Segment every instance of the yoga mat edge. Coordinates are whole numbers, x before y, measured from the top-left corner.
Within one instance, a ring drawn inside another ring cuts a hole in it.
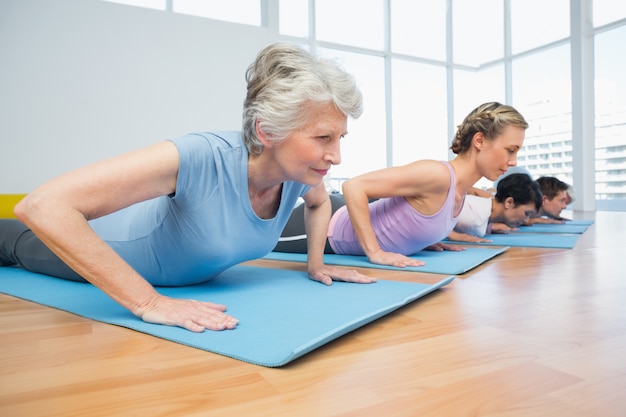
[[[381,265],[370,263],[366,256],[330,254],[323,255],[326,264],[377,269],[393,270],[451,275],[460,275],[471,270],[508,250],[509,246],[494,245],[499,247],[490,248],[473,246],[461,251],[422,251],[410,256],[412,258],[425,261],[426,265],[418,267],[407,267],[403,268],[386,265]],[[271,252],[262,259],[297,262],[306,262],[307,258],[306,254],[297,253]],[[458,245],[463,242],[452,242]]]
[[[191,347],[222,355],[253,364],[269,367],[279,367],[323,345],[373,321],[451,282],[455,277],[447,277],[433,284],[381,280],[373,284],[356,284],[336,282],[329,287],[310,280],[304,272],[245,266],[237,266],[226,271],[214,280],[204,284],[186,287],[158,287],[157,291],[172,297],[189,298],[226,304],[231,314],[241,320],[237,329],[218,332],[195,333],[176,327],[145,323],[91,284],[73,282],[33,273],[14,267],[0,267],[0,292],[96,321],[115,325]],[[321,304],[325,308],[316,310]]]

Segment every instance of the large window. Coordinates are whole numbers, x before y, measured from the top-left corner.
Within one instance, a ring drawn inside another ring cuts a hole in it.
[[[453,55],[455,64],[462,64],[477,67],[489,61],[501,60],[504,55],[504,14],[503,10],[504,2],[500,0],[474,0],[470,1],[453,1],[452,13]]]
[[[626,18],[626,3],[622,0],[593,0],[593,23],[596,28],[613,22],[617,22]]]
[[[279,32],[283,35],[304,38],[309,35],[309,19],[308,0],[279,0]]]
[[[355,76],[364,97],[364,114],[356,121],[348,120],[348,135],[342,139],[341,150],[342,164],[332,167],[330,176],[341,179],[377,169],[384,168],[386,164],[385,98],[384,79],[384,63],[382,58],[374,56],[330,49],[319,49],[318,54],[337,58],[346,70]]]
[[[595,93],[595,138],[584,138],[595,141],[596,196],[599,209],[626,209],[626,70],[626,55],[622,52],[626,43],[626,2],[622,0],[245,0],[107,0],[134,5],[254,25],[274,25],[280,39],[297,42],[321,53],[341,59],[345,68],[355,75],[365,96],[365,113],[359,120],[349,123],[349,133],[342,145],[342,164],[331,171],[336,186],[342,179],[367,171],[424,158],[447,159],[449,143],[463,117],[476,106],[489,100],[514,104],[530,122],[526,143],[517,161],[536,175],[551,175],[573,183],[575,169],[584,166],[579,152],[574,152],[574,138],[583,135],[573,129],[572,113],[574,92],[591,91]],[[572,75],[572,58],[580,55],[570,33],[572,28],[593,37],[595,82]],[[583,22],[593,21],[593,33],[570,21],[571,10],[583,10]],[[264,19],[268,14],[279,19]]]
[[[447,160],[447,122],[446,77],[445,68],[441,67],[404,61],[397,59],[392,62],[392,96],[393,122],[392,161],[393,165],[402,165],[420,159],[426,159]]]
[[[385,26],[383,0],[315,0],[315,7],[316,36],[318,41],[343,44],[343,45],[360,47],[369,49],[382,50],[384,46]]]
[[[446,1],[404,0],[393,0],[390,10],[390,30],[391,50],[395,53],[442,61],[446,61]],[[418,41],[421,39],[428,39],[428,42]]]
[[[569,37],[570,33],[570,0],[510,0],[511,8],[511,28],[512,50],[513,54],[522,52]]]
[[[622,26],[616,29],[597,34],[595,44],[595,125],[596,155],[596,190],[599,208],[610,208],[614,205],[626,211],[626,76],[624,72],[626,65],[626,54],[616,52],[619,48],[623,48],[626,37],[626,26]]]
[[[555,176],[568,183],[572,183],[571,141],[572,137],[571,108],[571,80],[569,68],[570,55],[568,45],[552,48],[514,60],[512,72],[513,99],[512,103],[525,117],[529,123],[524,146],[520,152],[521,163],[535,176]],[[557,144],[561,145],[559,154],[551,151]]]
[[[482,103],[493,101],[504,103],[506,102],[505,86],[505,72],[503,63],[498,64],[479,70],[458,69],[454,71],[454,97],[453,108],[454,120],[458,125],[462,120],[473,108]]]

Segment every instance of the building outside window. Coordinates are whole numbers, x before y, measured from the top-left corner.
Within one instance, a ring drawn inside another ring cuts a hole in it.
[[[130,5],[229,21],[240,24],[265,25],[268,12],[278,16],[276,30],[280,39],[298,43],[312,50],[341,59],[345,67],[356,76],[365,97],[366,112],[358,121],[349,124],[349,135],[343,145],[343,163],[332,171],[328,182],[337,188],[345,178],[371,170],[425,158],[450,159],[448,146],[461,119],[477,105],[487,101],[498,101],[514,105],[531,123],[518,162],[535,176],[550,175],[572,184],[573,173],[581,163],[573,160],[574,152],[572,109],[572,46],[570,8],[589,5],[593,19],[595,127],[595,146],[595,190],[598,210],[626,209],[626,52],[626,1],[616,0],[354,0],[106,0]],[[489,186],[484,179],[478,186]]]

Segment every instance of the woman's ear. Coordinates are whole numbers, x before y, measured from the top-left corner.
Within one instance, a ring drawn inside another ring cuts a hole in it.
[[[504,207],[507,209],[516,207],[515,206],[515,201],[513,197],[507,197],[504,202]]]
[[[273,141],[268,138],[267,134],[265,134],[261,128],[261,121],[260,119],[256,119],[255,124],[255,132],[257,137],[261,142],[266,149],[266,147],[270,147],[273,143]]]
[[[480,132],[476,132],[472,138],[472,142],[475,147],[479,150],[483,148],[485,141],[485,137],[484,133]]]

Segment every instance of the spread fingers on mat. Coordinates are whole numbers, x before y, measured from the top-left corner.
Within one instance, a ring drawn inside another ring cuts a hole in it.
[[[150,304],[140,316],[144,322],[174,326],[178,326],[194,332],[201,332],[206,329],[211,330],[219,330],[232,329],[236,327],[238,323],[237,319],[224,313],[226,306],[219,304],[186,299],[179,299],[160,295],[155,301]]]

